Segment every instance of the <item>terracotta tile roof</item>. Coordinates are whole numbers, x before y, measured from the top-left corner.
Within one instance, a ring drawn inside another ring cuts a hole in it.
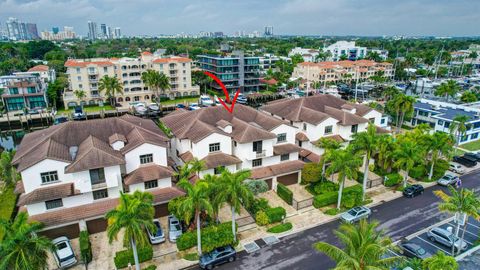
[[[279,82],[278,81],[272,78],[273,79],[266,80],[268,79],[260,79],[260,83],[262,83],[270,85],[275,85]]]
[[[164,147],[167,147],[168,138],[164,137],[162,131],[157,131],[160,133],[154,133],[150,131],[142,129],[143,128],[134,127],[131,132],[126,135],[127,144],[120,150],[124,154],[128,152],[145,143],[148,143]],[[162,136],[158,135],[162,134]]]
[[[91,169],[107,167],[118,165],[125,164],[125,160],[123,156],[120,151],[117,151],[112,148],[105,142],[95,137],[90,135],[80,145],[74,162],[67,166],[66,165],[65,172],[70,173],[88,170]]]
[[[386,129],[378,126],[376,126],[376,133],[379,134],[388,134],[393,132],[391,131]]]
[[[189,151],[186,152],[179,155],[179,156],[184,162],[188,162],[192,160],[193,160],[193,154]]]
[[[14,193],[16,194],[20,194],[25,192],[23,182],[22,180],[21,180],[17,182],[15,186]]]
[[[74,195],[79,193],[79,191],[74,189],[74,183],[65,183],[63,184],[54,184],[50,185],[40,188],[38,188],[31,192],[30,193],[22,194],[19,199],[17,204],[18,206],[31,204],[56,199],[63,198]]]
[[[219,120],[216,124],[218,126],[224,128],[230,125],[232,125],[231,123],[223,119]]]
[[[201,159],[204,163],[206,168],[209,169],[216,168],[220,166],[226,166],[241,163],[242,161],[236,157],[232,155],[230,155],[220,152],[217,152],[213,153],[209,153],[205,158]]]
[[[49,67],[46,65],[37,65],[33,67],[28,70],[28,72],[44,72],[49,70]]]
[[[289,154],[290,153],[298,152],[302,149],[300,147],[294,144],[289,143],[285,143],[285,144],[278,145],[274,145],[273,147],[273,151],[275,155]]]
[[[108,60],[100,61],[79,61],[72,59],[70,59],[66,61],[64,65],[66,67],[85,67],[89,65],[106,66],[113,66],[113,64],[112,62]]]
[[[140,54],[142,55],[148,55],[146,56],[150,55],[153,55],[151,52],[145,51]]]
[[[318,163],[320,160],[320,155],[318,155],[306,149],[302,148],[299,153],[299,156],[312,162]]]
[[[118,141],[120,141],[126,143],[127,141],[126,137],[123,134],[115,133],[113,134],[108,138],[109,144],[112,144]]]
[[[309,139],[306,134],[302,132],[298,132],[295,137],[296,139],[296,140],[304,142],[302,141],[309,141]]]
[[[233,118],[231,121],[233,125],[233,130],[231,134],[234,140],[240,143],[244,143],[256,141],[260,140],[273,139],[277,137],[276,134],[272,133],[261,128],[254,124],[248,123],[237,118]]]
[[[189,58],[181,57],[172,57],[170,58],[160,58],[153,60],[153,63],[168,63],[172,62],[173,63],[177,62],[184,63],[193,61]]]
[[[325,106],[325,108],[324,109],[326,113],[330,115],[334,118],[338,120],[340,125],[347,126],[363,123],[367,123],[368,121],[369,120],[364,118],[348,112],[343,111],[333,107]]]
[[[180,189],[176,187],[170,187],[166,188],[158,188],[147,190],[149,192],[153,194],[154,198],[154,204],[158,204],[165,203],[175,198],[186,195],[185,194],[185,192]]]
[[[254,179],[261,179],[271,177],[276,175],[285,174],[290,172],[294,172],[302,169],[305,163],[303,161],[297,160],[292,160],[294,161],[289,161],[283,162],[279,164],[257,168],[252,169],[251,172],[251,178]]]
[[[171,177],[174,173],[173,169],[155,164],[151,164],[153,165],[142,166],[133,171],[124,177],[124,184],[129,185],[155,180],[167,178]]]
[[[66,145],[59,143],[53,139],[49,138],[43,143],[32,149],[29,153],[22,157],[18,161],[17,171],[21,171],[36,164],[41,161],[46,159],[50,159],[64,162],[69,163],[73,160],[69,153],[69,149]],[[14,156],[17,157],[17,154]]]

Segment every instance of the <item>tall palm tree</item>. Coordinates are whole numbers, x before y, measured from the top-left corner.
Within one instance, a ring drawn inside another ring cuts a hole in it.
[[[412,141],[407,139],[402,139],[404,140],[399,140],[397,147],[394,151],[393,155],[395,160],[394,166],[405,171],[404,175],[403,186],[405,187],[407,186],[408,174],[410,170],[414,167],[415,163],[422,160],[421,150],[416,143]]]
[[[453,149],[453,145],[454,141],[451,135],[441,132],[436,132],[429,136],[426,142],[427,142],[426,146],[429,154],[431,155],[431,161],[430,170],[428,178],[431,180],[433,175],[434,166],[439,157],[443,156],[446,157],[450,156]]]
[[[80,100],[80,104],[83,105],[83,103],[82,103],[86,96],[86,92],[83,90],[76,90],[72,93],[76,96],[76,98]]]
[[[325,172],[326,163],[324,159],[325,156],[328,155],[328,152],[341,148],[341,143],[338,142],[330,138],[327,138],[323,137],[318,141],[317,146],[324,149],[324,152],[320,161],[320,162],[322,165],[322,176],[324,176]]]
[[[194,184],[191,184],[188,180],[182,179],[177,185],[186,192],[186,196],[184,200],[180,203],[179,208],[179,213],[181,213],[182,218],[188,225],[194,216],[197,229],[197,245],[198,255],[201,256],[202,254],[201,241],[201,227],[200,212],[205,211],[207,215],[212,215],[213,209],[208,196],[208,190],[209,186],[208,183],[202,180],[198,181]]]
[[[36,222],[28,222],[28,214],[25,212],[20,212],[13,221],[0,219],[0,234],[3,234],[3,238],[0,242],[0,269],[26,270],[46,269],[47,264],[48,252],[54,250],[54,245],[49,239],[43,236],[38,236],[38,232],[43,228],[43,224]]]
[[[116,107],[116,100],[115,96],[118,94],[123,94],[123,87],[119,80],[115,77],[111,77],[107,75],[105,75],[100,79],[99,84],[99,88],[98,88],[100,92],[105,92],[105,94],[110,100],[110,102],[111,106]]]
[[[208,184],[208,197],[210,202],[212,206],[212,217],[217,223],[221,222],[219,220],[219,214],[220,210],[225,202],[225,200],[223,196],[221,196],[221,193],[224,187],[223,183],[222,178],[217,175],[207,174],[201,179],[204,181]]]
[[[415,102],[415,98],[411,96],[409,96],[402,94],[398,94],[400,95],[395,96],[394,100],[393,100],[395,108],[397,112],[398,113],[396,117],[397,121],[397,133],[399,133],[404,121],[405,117],[406,116],[412,113],[414,109],[413,106]]]
[[[438,96],[444,96],[448,102],[449,97],[452,97],[456,95],[456,93],[460,91],[461,89],[457,82],[453,80],[447,80],[449,81],[443,83],[436,89],[434,94]]]
[[[382,94],[386,101],[388,101],[392,99],[397,95],[400,94],[400,90],[393,86],[389,86],[391,87],[387,87],[382,93]]]
[[[124,231],[124,238],[123,240],[124,246],[129,246],[133,251],[134,258],[136,269],[140,270],[140,267],[137,250],[137,244],[140,246],[144,246],[148,244],[148,240],[144,231],[144,227],[153,231],[155,227],[153,223],[154,214],[153,197],[150,193],[137,191],[132,194],[120,193],[119,203],[116,208],[108,212],[105,217],[108,221],[107,233],[110,243],[117,238],[118,233],[123,229]]]
[[[340,187],[338,196],[337,209],[340,209],[342,195],[345,179],[346,178],[352,179],[356,177],[358,173],[358,169],[361,165],[362,161],[358,154],[354,153],[349,149],[339,149],[337,150],[333,150],[325,155],[325,162],[331,162],[330,166],[327,168],[326,172],[328,176],[338,173],[338,180]]]
[[[234,241],[236,241],[235,218],[235,213],[240,213],[241,206],[242,204],[248,208],[253,201],[254,197],[251,191],[244,183],[245,180],[249,178],[251,174],[250,170],[243,170],[232,173],[227,170],[224,170],[221,175],[223,186],[220,195],[225,201],[227,203],[230,205],[232,213],[232,233],[234,237]]]
[[[326,254],[329,257],[336,262],[335,270],[358,270],[381,269],[386,269],[394,263],[398,261],[400,257],[381,258],[386,253],[392,242],[390,238],[386,236],[384,232],[377,230],[378,222],[369,223],[365,220],[361,220],[358,224],[343,223],[335,233],[337,237],[344,245],[343,249],[331,244],[324,242],[319,242],[314,245],[315,249]]]
[[[377,142],[377,157],[376,159],[378,163],[378,166],[383,169],[389,171],[392,165],[393,158],[393,154],[395,147],[396,146],[394,142],[393,137],[387,134],[381,134],[383,135],[379,135]]]
[[[455,258],[451,256],[446,255],[444,252],[440,251],[439,250],[436,254],[431,257],[425,259],[422,263],[423,269],[428,270],[455,270],[459,269],[459,266]]]
[[[147,71],[142,73],[141,78],[145,85],[147,85],[152,91],[155,95],[155,98],[157,105],[160,103],[160,90],[164,91],[171,88],[169,79],[163,72],[161,73],[155,70],[148,69]]]
[[[455,155],[458,147],[462,137],[464,137],[469,126],[467,123],[469,121],[469,117],[466,115],[458,115],[456,116],[455,116],[449,127],[451,135],[452,134],[454,134],[456,141],[454,152]]]
[[[433,193],[443,201],[438,207],[440,211],[451,213],[455,214],[460,217],[462,215],[467,216],[466,220],[464,224],[463,232],[461,238],[463,242],[465,232],[468,222],[466,222],[470,216],[476,219],[480,219],[479,209],[480,211],[480,200],[472,190],[464,189],[457,190],[449,185],[449,190],[452,195],[448,195],[441,190],[435,190]],[[460,227],[460,224],[457,220],[457,224],[455,232],[455,236],[459,237],[458,236],[459,231]],[[455,255],[454,245],[452,245],[452,255]]]
[[[15,150],[11,150],[13,151],[3,151],[0,156],[0,180],[4,182],[4,188],[11,187],[16,184],[17,178],[17,172],[15,168],[12,164],[12,161],[15,154]]]
[[[378,136],[376,132],[376,127],[370,123],[366,131],[353,134],[353,139],[351,143],[353,150],[360,153],[364,154],[364,173],[363,184],[362,201],[365,199],[366,187],[368,179],[369,169],[369,164],[371,158],[377,150],[378,144]]]

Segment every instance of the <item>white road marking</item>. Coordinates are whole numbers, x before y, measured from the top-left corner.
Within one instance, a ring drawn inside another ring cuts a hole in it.
[[[438,247],[435,243],[428,240],[423,239],[422,237],[418,236],[417,238],[430,245],[445,252],[445,253],[449,255],[452,253],[448,251],[439,246]]]

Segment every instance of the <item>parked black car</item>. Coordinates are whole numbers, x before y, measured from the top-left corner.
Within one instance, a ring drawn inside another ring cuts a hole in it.
[[[416,185],[412,185],[404,189],[403,194],[404,196],[408,198],[412,198],[418,195],[423,194],[424,190],[423,186],[422,186],[418,184],[414,184]]]
[[[227,262],[233,262],[236,258],[236,253],[235,249],[231,246],[226,246],[224,247],[220,247],[208,253],[202,255],[199,260],[199,264],[202,269],[212,269],[216,266]]]
[[[406,257],[413,258],[425,259],[431,257],[432,255],[424,250],[422,247],[414,243],[404,242],[406,243],[402,243],[399,245],[402,250],[403,253]]]
[[[462,156],[455,156],[454,158],[453,156],[453,161],[458,163],[467,167],[473,167],[477,165],[477,162],[474,160],[473,160],[470,158]]]
[[[480,162],[480,153],[466,153],[465,152],[464,157],[478,162],[479,160]]]

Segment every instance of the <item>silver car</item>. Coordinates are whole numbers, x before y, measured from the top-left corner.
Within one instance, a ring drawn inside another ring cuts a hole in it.
[[[77,263],[77,260],[73,251],[72,247],[68,238],[64,236],[56,238],[51,242],[55,245],[54,255],[55,259],[60,269],[61,268],[62,269],[67,267],[72,266]]]
[[[353,223],[362,219],[368,218],[371,214],[371,210],[368,208],[364,206],[358,206],[360,207],[355,207],[342,214],[340,217],[342,220],[348,223]]]
[[[445,175],[437,181],[438,185],[445,186],[454,185],[458,180],[458,176],[456,176],[449,174],[447,174]]]
[[[467,249],[467,244],[463,241],[457,237],[451,232],[447,230],[443,229],[439,227],[435,227],[437,228],[433,228],[429,231],[427,233],[428,238],[433,242],[437,242],[446,246],[451,247],[452,247],[453,244],[456,251],[460,250],[464,250]]]
[[[176,242],[176,241],[182,234],[182,227],[179,220],[173,215],[169,215],[168,217],[169,231],[169,238],[170,242]]]
[[[154,219],[153,222],[155,226],[155,231],[151,231],[148,229],[147,228],[147,233],[149,237],[149,242],[150,240],[151,244],[159,244],[163,242],[165,242],[165,236],[159,220],[158,219]]]

